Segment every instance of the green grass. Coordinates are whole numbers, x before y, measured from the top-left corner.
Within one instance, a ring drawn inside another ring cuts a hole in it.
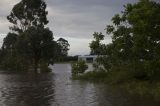
[[[94,81],[94,82],[97,81],[95,82],[100,81],[105,81],[105,79],[106,79],[108,74],[106,72],[102,71],[90,71],[88,72],[87,72],[83,74],[77,76],[73,76],[72,78],[77,80],[81,80]]]
[[[144,81],[140,80],[130,80],[119,84],[115,84],[112,86],[117,86],[121,88],[121,89],[125,89],[128,93],[133,94],[137,94],[143,97],[145,96],[146,98],[146,96],[151,97],[155,98],[154,99],[159,101],[160,95],[160,82],[152,82],[152,83],[148,81],[142,80]]]
[[[155,100],[158,100],[160,97],[160,81],[156,81],[152,82],[148,80],[139,80],[132,77],[134,76],[130,75],[132,73],[128,73],[124,71],[113,72],[97,71],[91,71],[80,75],[72,77],[72,79],[77,80],[81,80],[93,82],[104,83],[112,86],[117,88],[118,87],[123,89],[127,92],[131,94],[137,94],[143,96],[151,96],[155,98]]]

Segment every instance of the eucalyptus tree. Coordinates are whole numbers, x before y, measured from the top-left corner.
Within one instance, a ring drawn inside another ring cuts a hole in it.
[[[23,32],[29,28],[29,27],[33,26],[35,27],[40,26],[44,27],[48,22],[47,17],[48,12],[46,10],[47,5],[46,4],[44,0],[22,0],[14,6],[10,13],[7,17],[8,21],[14,25],[10,27],[11,30],[19,33]]]
[[[16,53],[14,57],[15,58],[16,57],[17,62],[17,66],[19,66],[21,64],[25,65],[24,64],[28,63],[27,65],[34,67],[34,70],[37,71],[41,62],[43,62],[45,64],[49,64],[54,62],[54,60],[56,57],[54,52],[57,51],[54,49],[57,49],[57,45],[53,37],[52,31],[48,28],[46,26],[48,23],[47,16],[48,12],[46,10],[47,5],[46,4],[44,0],[22,0],[14,6],[7,18],[9,21],[9,22],[13,24],[10,28],[13,34],[10,34],[4,39],[3,48],[7,49],[7,48],[12,46],[12,48],[14,44],[14,49]],[[15,36],[10,36],[12,35],[17,35]],[[24,62],[21,61],[23,60]]]
[[[37,70],[39,64],[42,62],[49,65],[49,64],[53,64],[54,60],[55,56],[54,58],[54,53],[56,48],[55,47],[55,41],[53,40],[53,36],[52,31],[49,30],[49,28],[43,28],[39,27],[35,28],[36,27],[31,27],[23,33],[22,34],[19,38],[16,43],[17,50],[19,54],[24,54],[30,61],[30,62],[34,64],[34,70]]]
[[[67,56],[68,54],[69,46],[70,46],[68,42],[68,41],[63,38],[59,38],[57,41],[57,42],[60,47],[61,55],[63,56]]]

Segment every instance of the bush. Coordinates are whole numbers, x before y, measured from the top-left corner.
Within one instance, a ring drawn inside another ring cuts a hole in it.
[[[43,61],[41,61],[40,63],[40,67],[39,65],[40,72],[51,72],[51,69],[49,68],[47,63]]]
[[[84,73],[85,71],[88,67],[88,65],[84,62],[86,61],[80,60],[79,61],[71,64],[72,70],[72,76],[78,76],[80,74]]]
[[[121,66],[123,67],[113,67],[115,68],[111,70],[113,71],[108,72],[108,78],[107,78],[109,83],[115,84],[118,83],[116,84],[120,83],[125,82],[133,78],[133,76],[130,70],[129,70],[125,67]]]

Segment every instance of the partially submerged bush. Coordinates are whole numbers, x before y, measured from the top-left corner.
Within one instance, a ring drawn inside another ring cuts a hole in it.
[[[51,70],[48,66],[48,64],[43,61],[41,61],[39,65],[39,71],[42,72],[51,72]]]
[[[102,82],[106,82],[107,78],[107,74],[108,76],[107,72],[103,71],[88,71],[90,72],[86,72],[86,73],[81,75],[77,77],[77,79],[84,80],[88,80],[92,82],[93,80],[93,82],[97,82],[101,81]]]
[[[84,73],[85,71],[88,67],[88,65],[84,62],[86,61],[80,60],[76,62],[71,64],[72,70],[72,76],[78,76],[80,74]]]

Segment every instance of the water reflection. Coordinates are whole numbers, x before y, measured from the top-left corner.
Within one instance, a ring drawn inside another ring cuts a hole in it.
[[[0,106],[159,106],[159,102],[155,101],[150,97],[146,97],[146,98],[138,96],[139,95],[132,95],[126,94],[126,92],[122,90],[118,89],[112,88],[106,85],[98,83],[92,83],[81,81],[75,81],[70,79],[70,73],[71,69],[70,64],[55,64],[55,65],[51,67],[54,73],[33,74],[19,73],[11,73],[1,72],[0,75]]]
[[[39,74],[35,75],[31,74],[2,74],[1,72],[0,77],[0,91],[1,97],[0,95],[1,102],[0,106],[49,106],[53,105],[54,99],[55,101],[54,96],[54,75],[52,74]]]

